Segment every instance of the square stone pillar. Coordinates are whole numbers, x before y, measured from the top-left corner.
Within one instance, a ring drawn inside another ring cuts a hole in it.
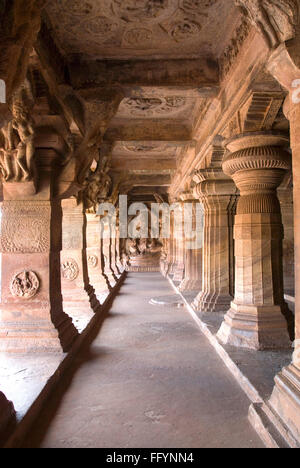
[[[60,259],[62,219],[60,202],[45,200],[41,199],[44,194],[36,195],[31,182],[4,184],[4,199],[1,208],[1,292],[0,329],[0,351],[24,352],[29,351],[36,351],[69,350],[77,335],[76,331],[69,316],[63,312],[60,273]],[[28,192],[27,200],[21,199],[25,197]]]
[[[278,374],[275,379],[275,386],[269,404],[272,410],[278,419],[283,430],[296,440],[299,447],[300,443],[300,104],[292,102],[292,95],[286,100],[285,112],[290,121],[293,168],[293,187],[294,217],[295,259],[295,338],[293,359],[292,363]],[[300,78],[300,69],[297,74]]]
[[[202,243],[203,241],[202,236],[202,232],[195,232],[198,227],[196,221],[196,209],[200,207],[200,203],[193,198],[191,192],[181,196],[184,201],[184,206],[187,202],[192,205],[192,216],[191,223],[192,231],[196,233],[196,240],[185,236],[185,255],[184,259],[185,269],[184,277],[178,289],[182,292],[193,291],[197,291],[201,290],[202,284]],[[196,242],[199,248],[188,248],[187,243],[192,241]]]
[[[95,292],[89,281],[86,245],[86,229],[87,223],[82,202],[78,204],[75,198],[62,201],[63,213],[63,230],[62,241],[61,264],[62,288],[64,309],[68,315],[72,318],[77,328],[81,331],[85,328],[99,308],[100,305],[95,295]]]
[[[185,241],[184,236],[183,211],[183,204],[179,202],[178,205],[179,207],[177,215],[180,219],[178,221],[177,231],[174,231],[175,241],[175,253],[176,251],[175,257],[175,261],[173,281],[181,283],[183,281],[185,270],[185,249],[184,245]]]
[[[233,251],[232,230],[233,209],[235,205],[237,195],[237,190],[233,182],[225,175],[221,169],[209,169],[199,171],[195,177],[199,182],[194,191],[194,196],[198,198],[203,205],[204,215],[203,247],[202,254],[202,286],[201,291],[193,303],[193,308],[197,311],[202,313],[209,312],[226,312],[232,299],[231,293],[232,289],[232,279],[231,270],[233,266],[232,255]]]
[[[99,302],[102,302],[104,297],[110,292],[110,285],[108,279],[104,273],[104,262],[102,250],[102,242],[100,228],[100,217],[93,213],[86,213],[87,223],[87,228],[86,232],[87,240],[87,260],[89,281],[94,289],[97,298]]]
[[[285,317],[289,312],[284,300],[283,287],[282,251],[283,229],[279,202],[276,191],[291,163],[289,154],[284,150],[284,146],[287,142],[285,137],[271,133],[244,134],[229,142],[227,146],[231,153],[226,156],[223,162],[223,169],[225,173],[233,178],[241,194],[237,207],[234,232],[235,246],[235,297],[220,329],[218,335],[221,341],[227,344],[254,349],[273,349],[291,347],[291,342],[288,333],[288,325]]]
[[[117,278],[117,281],[120,277],[120,272],[117,265],[117,245],[116,247],[117,242],[116,235],[116,231],[111,240],[111,267],[115,277]]]
[[[116,263],[120,276],[124,271],[124,266],[122,265],[121,250],[121,246],[120,231],[118,226],[117,225],[116,236]]]
[[[111,288],[116,286],[118,280],[112,267],[112,246],[113,242],[112,241],[113,231],[111,227],[109,222],[105,222],[102,219],[101,225],[102,247],[103,247],[104,269],[104,273],[107,278]]]

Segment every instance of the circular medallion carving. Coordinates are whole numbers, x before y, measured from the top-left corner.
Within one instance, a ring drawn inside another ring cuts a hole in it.
[[[98,264],[98,257],[95,255],[89,255],[87,261],[88,259],[88,263],[92,268],[96,268]]]
[[[93,5],[92,3],[88,1],[78,0],[72,0],[72,2],[69,1],[71,0],[59,0],[59,3],[65,11],[66,10],[69,14],[70,12],[73,14],[81,16],[82,15],[86,14],[90,14],[93,10]]]
[[[127,22],[147,21],[159,18],[166,13],[166,9],[168,11],[170,4],[170,0],[112,0],[112,7],[115,14],[123,20]]]
[[[79,272],[79,268],[75,260],[73,259],[67,259],[62,263],[61,267],[62,275],[63,278],[69,281],[74,281],[78,276]]]
[[[208,8],[214,5],[217,1],[218,0],[182,0],[181,7],[187,11],[190,11],[194,13],[200,13],[204,8]]]
[[[187,18],[184,19],[179,21],[173,24],[170,31],[170,35],[178,42],[180,42],[186,40],[195,36],[200,32],[202,28],[201,25]]]
[[[34,297],[37,293],[39,288],[40,283],[38,277],[34,272],[25,270],[15,275],[11,282],[10,289],[11,293],[14,297],[18,297],[22,298],[27,299]]]
[[[123,37],[123,45],[126,46],[126,45],[131,46],[138,47],[140,48],[148,46],[151,42],[153,34],[151,30],[144,28],[136,28],[126,31]]]
[[[104,16],[95,16],[97,17],[89,18],[89,20],[84,23],[84,28],[87,32],[91,33],[96,36],[104,37],[108,37],[115,32],[118,28],[118,24],[110,19]]]

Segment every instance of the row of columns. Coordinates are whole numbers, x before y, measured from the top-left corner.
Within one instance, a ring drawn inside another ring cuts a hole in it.
[[[65,352],[69,350],[80,332],[84,330],[94,314],[101,310],[101,305],[107,296],[117,283],[121,273],[119,242],[119,237],[101,239],[100,217],[93,214],[86,214],[82,203],[78,203],[75,198],[60,201],[56,200],[41,200],[33,195],[24,200],[18,199],[3,199],[1,210],[1,261],[2,265],[0,339],[0,351],[11,352],[63,350]],[[108,231],[111,227],[106,223],[103,228]],[[6,186],[3,194],[6,196]]]
[[[283,275],[283,253],[282,246],[284,235],[281,211],[277,191],[287,171],[291,169],[291,154],[287,149],[290,141],[280,133],[264,132],[239,135],[227,142],[221,170],[211,169],[199,171],[195,178],[197,184],[193,191],[194,203],[200,202],[203,210],[203,238],[201,263],[198,250],[185,250],[185,276],[179,288],[183,293],[188,291],[191,284],[195,285],[193,307],[200,314],[225,314],[221,327],[217,335],[221,342],[239,347],[258,350],[291,348],[295,329],[296,336],[293,363],[276,377],[276,384],[269,404],[273,411],[283,421],[283,427],[290,427],[296,439],[300,441],[300,319],[299,262],[300,228],[297,222],[300,210],[298,206],[300,146],[298,136],[300,132],[300,110],[294,106],[291,115],[294,187],[296,270],[296,307],[295,328],[293,315],[289,310],[284,298]],[[166,260],[176,264],[178,260],[174,255],[174,241],[171,237],[169,255]],[[171,266],[169,274],[173,272]]]

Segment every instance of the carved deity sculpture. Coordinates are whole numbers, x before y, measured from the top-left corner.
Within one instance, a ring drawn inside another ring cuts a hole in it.
[[[35,134],[34,127],[34,122],[31,114],[34,103],[34,99],[31,86],[27,79],[22,86],[14,93],[11,103],[11,111],[14,118],[1,130],[2,140],[2,149],[0,149],[0,169],[3,180],[7,182],[29,181],[33,180],[35,171],[34,158],[35,149],[34,146],[34,138]]]
[[[112,185],[112,181],[108,173],[110,169],[107,160],[105,160],[99,163],[95,172],[91,171],[85,183],[84,201],[86,209],[96,213],[98,204],[103,202],[107,200],[109,196],[111,189]]]

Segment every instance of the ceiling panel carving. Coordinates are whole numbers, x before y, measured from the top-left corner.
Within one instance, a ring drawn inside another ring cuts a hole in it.
[[[169,57],[173,55],[178,57],[178,44],[180,44],[180,52],[185,56],[189,53],[193,56],[199,56],[214,52],[218,41],[223,42],[226,31],[224,16],[230,16],[235,9],[233,0],[53,0],[48,4],[47,11],[52,27],[60,45],[68,55],[75,53],[102,58],[117,58],[144,55],[146,50],[148,55],[158,54]]]
[[[178,150],[178,145],[176,142],[148,141],[144,141],[128,142],[122,141],[124,142],[117,142],[114,148],[113,152],[113,156],[116,157],[125,156],[133,159],[148,158],[171,158],[175,157]]]
[[[152,117],[173,116],[179,112],[186,110],[189,102],[185,97],[173,96],[168,97],[138,98],[127,98],[123,100],[120,106],[118,116],[119,117],[124,114],[133,116],[138,117]]]

